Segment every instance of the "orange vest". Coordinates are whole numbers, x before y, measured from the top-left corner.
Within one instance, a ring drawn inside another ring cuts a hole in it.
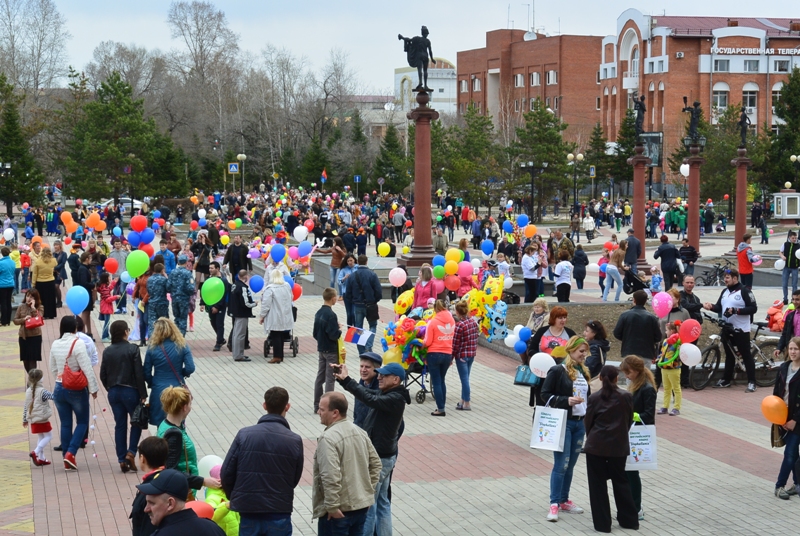
[[[752,274],[753,272],[753,266],[747,255],[748,251],[752,248],[749,247],[737,252],[738,261],[739,267],[739,273],[743,275]]]

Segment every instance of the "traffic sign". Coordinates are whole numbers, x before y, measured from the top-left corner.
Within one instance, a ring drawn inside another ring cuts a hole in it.
[[[277,179],[276,180],[279,178],[279,174],[276,172],[272,174],[273,179]]]
[[[239,164],[234,162],[235,163],[228,163],[228,173],[231,174],[238,174],[239,172]]]
[[[589,174],[591,178],[595,178],[596,176],[596,169],[594,165],[590,165],[592,166],[589,166]]]
[[[377,179],[377,183],[382,186],[385,182],[385,179],[382,177],[381,177]]]
[[[355,175],[354,178],[354,182],[356,183],[360,183],[361,181],[361,176],[359,175]]]

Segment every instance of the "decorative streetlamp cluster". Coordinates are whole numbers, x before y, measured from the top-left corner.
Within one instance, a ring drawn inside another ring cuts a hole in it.
[[[577,171],[578,163],[582,162],[584,158],[583,154],[579,153],[575,156],[572,152],[567,155],[567,160],[572,164],[573,168],[573,202],[576,209],[574,210],[579,210],[578,192],[577,185]]]

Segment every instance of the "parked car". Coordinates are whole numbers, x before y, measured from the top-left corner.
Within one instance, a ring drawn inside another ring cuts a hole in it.
[[[119,201],[125,208],[128,213],[130,211],[131,203],[131,199],[127,197],[120,197]],[[107,206],[115,204],[113,199],[110,199],[100,203],[100,207],[103,209]],[[133,205],[135,210],[139,210],[142,205],[142,201],[137,200],[133,199]]]

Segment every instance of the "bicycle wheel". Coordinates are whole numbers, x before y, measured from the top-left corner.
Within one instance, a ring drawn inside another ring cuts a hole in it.
[[[718,346],[712,345],[702,350],[701,357],[701,363],[693,367],[690,371],[690,383],[693,389],[698,390],[704,389],[709,383],[719,367],[720,359],[720,350]]]
[[[695,277],[695,282],[696,286],[708,286],[707,276],[706,273],[705,273]]]
[[[760,345],[754,344],[750,345],[753,353],[753,357],[755,364],[755,381],[758,386],[762,387],[766,387],[774,385],[777,375],[777,371],[779,364],[775,361],[774,352],[777,348],[777,343],[773,341],[764,341]]]

